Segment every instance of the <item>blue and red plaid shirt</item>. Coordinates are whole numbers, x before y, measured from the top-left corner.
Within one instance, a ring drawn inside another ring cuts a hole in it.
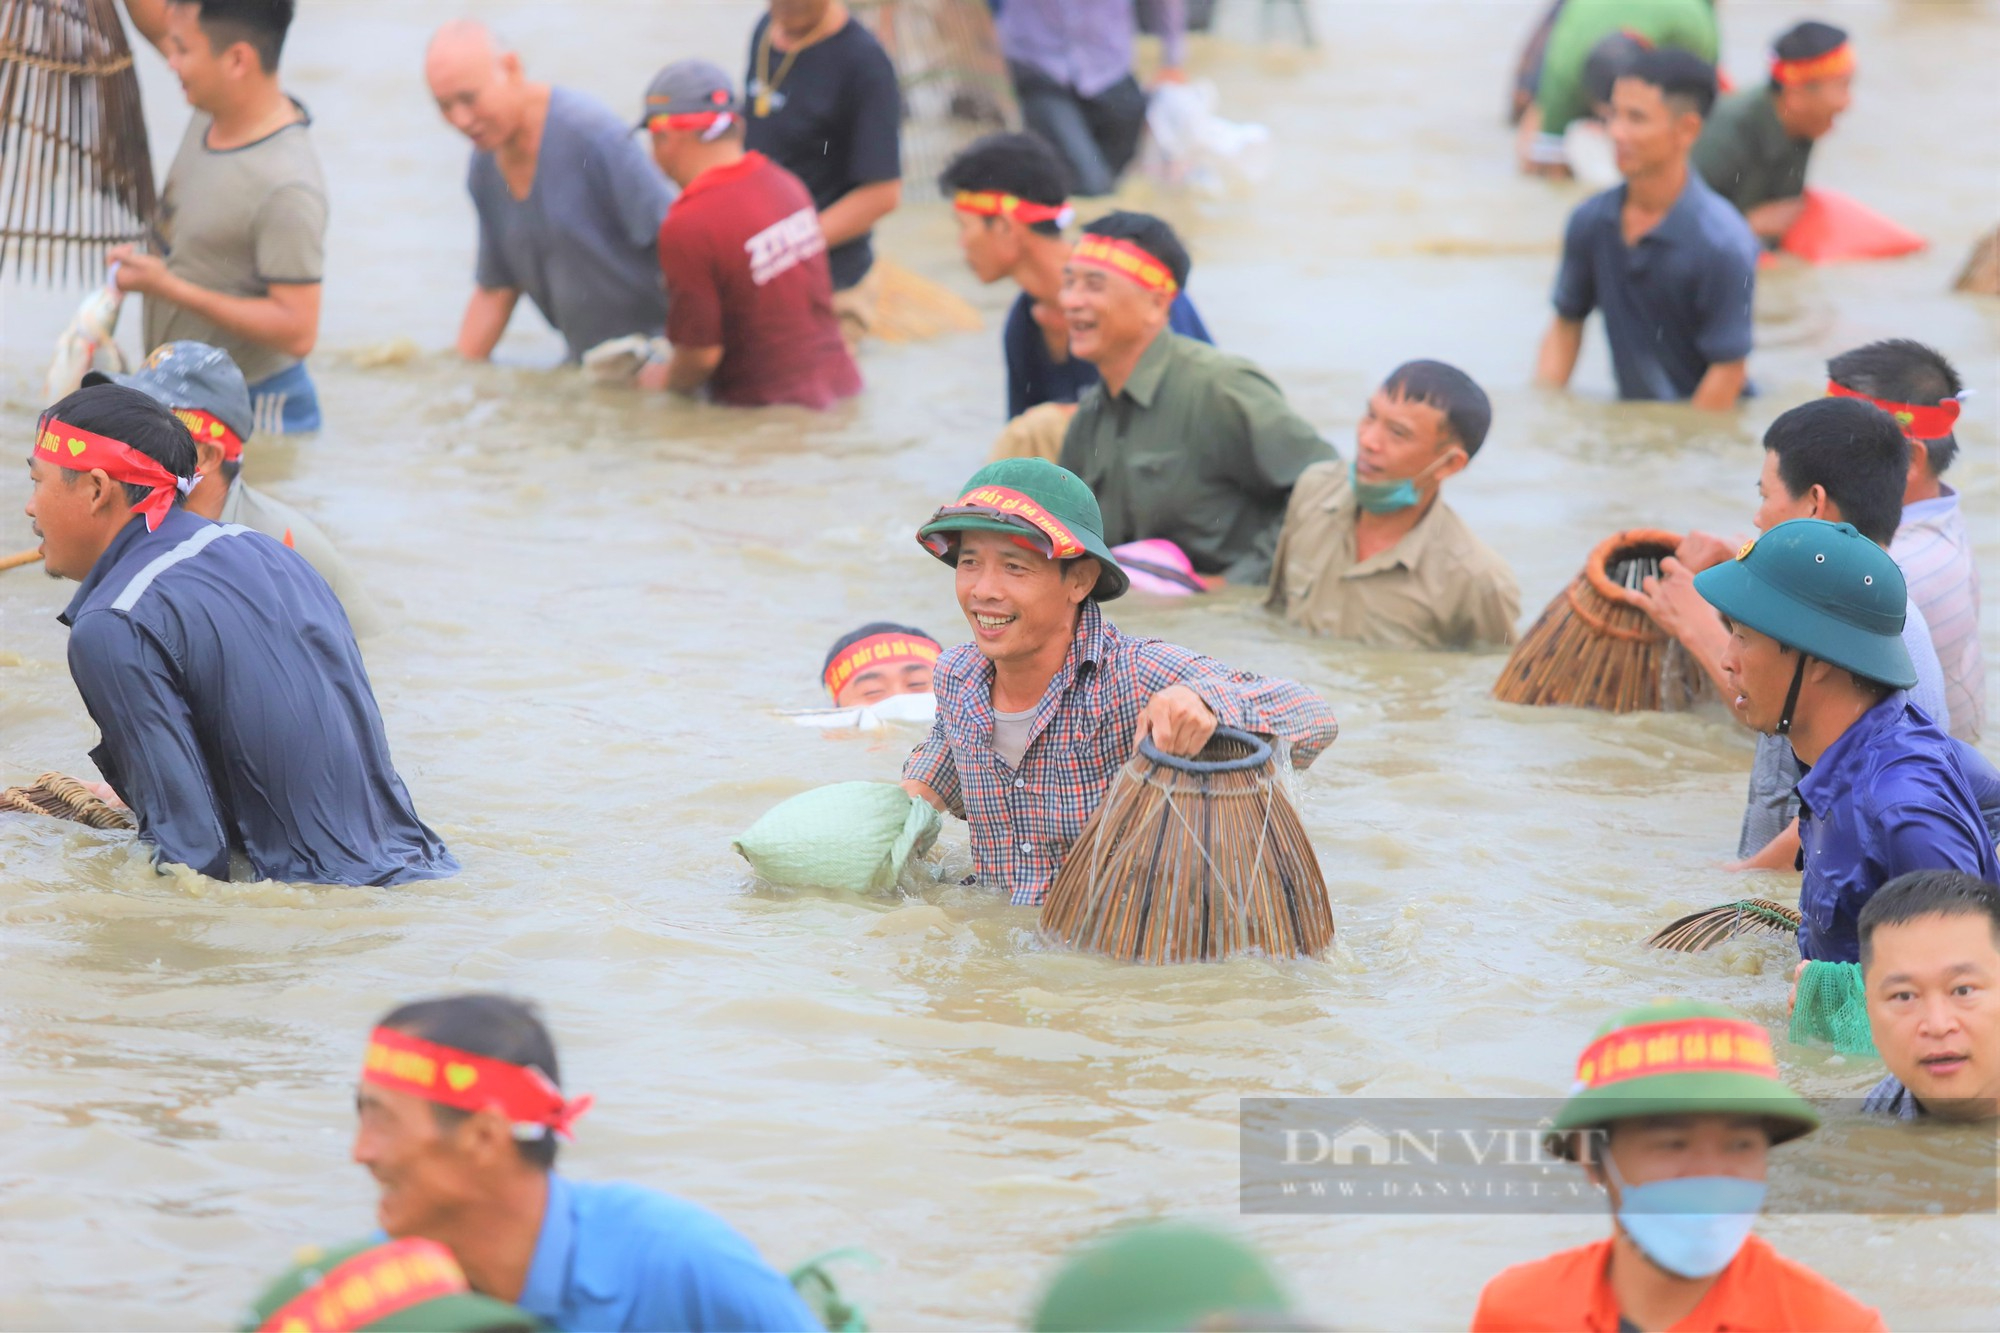
[[[1222,724],[1288,742],[1294,767],[1305,768],[1336,738],[1338,727],[1330,705],[1300,684],[1241,671],[1160,639],[1124,637],[1091,600],[1082,605],[1070,652],[1038,705],[1020,768],[1012,768],[993,750],[992,664],[969,642],[947,650],[937,662],[934,686],[938,709],[932,731],[905,762],[902,778],[926,783],[969,826],[976,870],[987,885],[1009,888],[1014,904],[1038,905],[1117,771],[1132,756],[1138,716],[1155,693],[1177,684],[1192,688]]]

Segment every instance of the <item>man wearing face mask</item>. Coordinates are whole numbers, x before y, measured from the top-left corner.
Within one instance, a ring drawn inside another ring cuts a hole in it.
[[[1293,491],[1278,542],[1267,605],[1315,633],[1386,647],[1416,650],[1502,646],[1513,643],[1520,604],[1518,584],[1503,559],[1477,538],[1441,497],[1443,483],[1466,468],[1486,437],[1492,414],[1487,395],[1464,373],[1438,361],[1413,361],[1396,369],[1373,395],[1358,430],[1355,462],[1317,464],[1303,473]]]
[[[1486,1285],[1472,1323],[1475,1333],[1527,1330],[1810,1330],[1820,1333],[1884,1329],[1881,1315],[1751,1233],[1765,1198],[1770,1149],[1817,1129],[1816,1112],[1781,1081],[1766,1030],[1723,1006],[1693,1001],[1661,1001],[1622,1013],[1602,1027],[1578,1060],[1571,1096],[1558,1115],[1547,1146],[1554,1155],[1581,1163],[1591,1182],[1605,1192],[1614,1223],[1610,1238],[1507,1269]]]

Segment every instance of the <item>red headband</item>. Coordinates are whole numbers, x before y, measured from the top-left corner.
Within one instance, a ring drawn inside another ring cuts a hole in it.
[[[1783,87],[1795,86],[1817,80],[1838,77],[1853,73],[1857,63],[1851,44],[1845,42],[1820,56],[1788,60],[1773,56],[1770,67],[1772,79]]]
[[[1084,545],[1069,528],[1029,496],[1006,487],[980,486],[968,492],[952,505],[942,507],[933,515],[933,520],[965,515],[995,519],[1038,533],[1043,541],[1032,545],[1026,537],[1016,538],[1018,543],[1059,560],[1087,554]],[[918,537],[926,549],[942,558],[949,550],[955,533],[944,531]]]
[[[647,122],[648,129],[654,132],[669,131],[698,131],[704,141],[711,141],[726,131],[734,121],[734,113],[727,110],[708,112],[654,114]]]
[[[176,496],[192,488],[193,479],[178,479],[157,461],[122,442],[69,425],[51,416],[43,417],[35,455],[66,469],[80,471],[102,470],[111,480],[153,488],[147,496],[130,510],[144,516],[148,532],[155,531],[172,507]]]
[[[1616,1030],[1592,1042],[1578,1060],[1574,1086],[1578,1090],[1603,1086],[1633,1077],[1688,1073],[1748,1073],[1776,1079],[1778,1074],[1769,1036],[1759,1024],[1745,1020],[1697,1017],[1657,1022]]]
[[[226,424],[205,411],[193,408],[174,408],[172,413],[184,423],[198,443],[206,438],[221,445],[224,462],[240,462],[243,454],[244,442]]]
[[[940,645],[928,639],[895,633],[882,633],[859,640],[841,653],[826,668],[823,678],[829,694],[837,697],[840,690],[858,673],[878,665],[912,663],[935,664],[940,654]]]
[[[470,1286],[453,1254],[439,1242],[410,1236],[366,1250],[338,1264],[272,1314],[259,1326],[259,1333],[335,1333],[362,1328],[431,1300],[468,1293]]]
[[[1872,404],[1891,415],[1908,438],[1921,441],[1940,439],[1951,435],[1961,411],[1961,401],[1955,397],[1945,399],[1933,406],[1906,404],[1872,397],[1847,388],[1829,380],[1826,391],[1828,396],[1858,399]]]
[[[399,1031],[378,1027],[373,1031],[364,1059],[363,1082],[410,1093],[433,1103],[469,1112],[497,1109],[516,1127],[535,1126],[571,1139],[571,1125],[594,1104],[590,1093],[570,1100],[539,1070],[432,1043]]]
[[[995,191],[960,191],[954,195],[954,209],[979,216],[999,217],[1004,216],[1029,225],[1050,221],[1060,228],[1066,227],[1074,220],[1074,209],[1067,203],[1049,205],[1023,199],[1012,194]]]
[[[1098,235],[1086,232],[1071,253],[1070,262],[1100,269],[1127,277],[1145,287],[1171,295],[1178,291],[1178,284],[1167,267],[1154,256],[1132,242]]]

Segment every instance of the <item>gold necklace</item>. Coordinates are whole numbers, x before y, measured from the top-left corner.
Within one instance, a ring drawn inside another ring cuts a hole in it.
[[[760,37],[757,61],[759,85],[754,97],[753,112],[757,118],[768,118],[772,109],[772,96],[779,88],[789,73],[801,52],[821,40],[825,34],[817,28],[785,54],[784,58],[775,74],[771,70],[772,30],[775,20],[766,23]],[[825,19],[831,19],[836,12],[830,7]],[[824,28],[827,22],[824,18],[820,27]]]

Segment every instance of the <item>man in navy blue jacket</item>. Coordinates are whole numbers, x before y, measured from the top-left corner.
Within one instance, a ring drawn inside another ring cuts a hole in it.
[[[43,414],[29,461],[33,492],[27,510],[42,541],[47,571],[82,583],[61,620],[70,627],[69,664],[78,689],[104,737],[91,756],[163,863],[180,863],[216,879],[231,879],[232,853],[241,854],[252,878],[320,883],[389,884],[452,875],[459,867],[437,836],[419,820],[392,765],[380,717],[347,617],[325,582],[297,552],[245,527],[212,523],[180,507],[196,473],[196,448],[185,426],[149,395],[102,383],[73,393]]]

